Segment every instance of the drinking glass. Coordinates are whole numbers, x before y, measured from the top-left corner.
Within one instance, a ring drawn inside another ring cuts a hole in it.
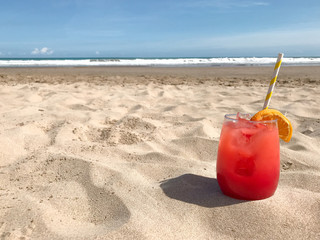
[[[218,183],[223,193],[228,196],[239,199],[248,200],[256,200],[268,198],[273,195],[276,190],[278,184],[280,172],[280,149],[278,128],[277,124],[277,120],[263,121],[250,121],[251,114],[228,114],[224,116],[224,121],[221,132],[218,150],[216,170]]]

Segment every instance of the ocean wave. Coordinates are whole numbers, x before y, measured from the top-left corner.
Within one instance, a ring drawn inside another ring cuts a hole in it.
[[[234,58],[224,57],[222,58],[132,58],[128,59],[114,58],[80,59],[4,59],[0,59],[0,67],[46,67],[91,66],[255,66],[272,65],[276,63],[276,58],[264,57],[240,57]],[[283,58],[282,65],[320,65],[320,57],[298,57]]]

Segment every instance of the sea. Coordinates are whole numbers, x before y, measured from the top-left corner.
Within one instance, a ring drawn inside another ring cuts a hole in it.
[[[277,58],[275,57],[211,57],[169,58],[106,58],[100,57],[102,58],[0,58],[0,67],[79,67],[102,66],[135,66],[158,67],[197,67],[234,66],[262,66],[275,65]],[[320,66],[320,57],[284,57],[282,61],[282,65],[299,66],[308,66],[312,65],[316,66]]]

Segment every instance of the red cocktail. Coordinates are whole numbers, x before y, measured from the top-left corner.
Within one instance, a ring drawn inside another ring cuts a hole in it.
[[[280,173],[280,156],[279,135],[278,131],[277,120],[263,121],[250,121],[250,115],[240,114],[225,115],[224,123],[221,132],[218,151],[217,164],[217,179],[221,189],[224,194],[237,199],[254,200],[267,198],[273,195],[277,187]]]

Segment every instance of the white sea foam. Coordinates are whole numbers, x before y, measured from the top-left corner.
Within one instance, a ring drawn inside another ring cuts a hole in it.
[[[232,58],[225,57],[221,58],[141,58],[119,59],[79,59],[0,59],[0,67],[44,67],[48,66],[52,67],[59,66],[230,66],[253,65],[259,66],[260,65],[272,65],[276,63],[276,58],[262,57],[257,58],[255,57],[242,57]],[[320,57],[300,57],[298,58],[283,58],[283,65],[320,65]]]

